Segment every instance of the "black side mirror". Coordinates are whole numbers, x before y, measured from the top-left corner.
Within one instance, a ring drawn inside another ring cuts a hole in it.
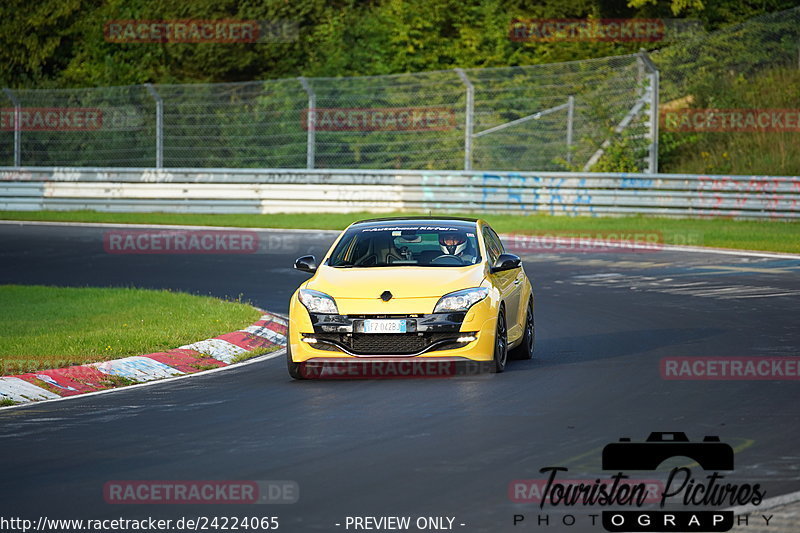
[[[308,256],[303,256],[297,259],[294,264],[294,268],[300,271],[306,272],[312,274],[316,272],[317,268],[316,260],[314,255],[306,255]]]
[[[491,268],[491,273],[493,273],[515,269],[521,267],[521,258],[513,254],[503,253],[497,259],[494,264]]]

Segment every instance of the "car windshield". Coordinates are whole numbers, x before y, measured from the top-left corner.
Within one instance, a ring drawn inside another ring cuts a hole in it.
[[[465,225],[447,225],[402,224],[381,226],[356,226],[349,229],[338,243],[326,264],[337,268],[405,266],[456,267],[477,264],[481,259],[475,228]]]

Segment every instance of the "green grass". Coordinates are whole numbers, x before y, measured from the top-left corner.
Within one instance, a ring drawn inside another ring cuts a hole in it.
[[[252,351],[242,353],[234,357],[231,362],[234,363],[242,362],[256,357],[277,351],[284,347],[280,345],[273,345],[266,347],[262,348],[258,348]]]
[[[303,213],[263,215],[213,214],[138,213],[111,213],[91,211],[0,211],[0,220],[26,220],[142,224],[183,225],[277,228],[332,229],[341,229],[354,220],[382,216],[372,213],[338,214],[315,213],[311,214]]]
[[[579,217],[536,215],[525,216],[494,214],[461,214],[467,216],[484,218],[500,233],[541,234],[554,231],[579,232],[600,231],[613,232],[651,231],[663,234],[663,242],[671,244],[686,244],[739,249],[800,253],[800,222],[766,221],[751,221],[724,219],[685,219],[642,217]],[[105,213],[89,211],[40,211],[34,212],[0,211],[0,219],[14,220],[66,221],[81,222],[162,224],[270,228],[296,228],[341,230],[353,221],[382,216],[413,216],[414,213],[376,214],[363,212],[346,214],[334,213],[250,215],[172,214],[162,213]]]
[[[245,327],[259,318],[261,312],[243,303],[183,293],[129,288],[72,288],[41,286],[0,285],[0,363],[1,375],[59,367],[164,351]]]

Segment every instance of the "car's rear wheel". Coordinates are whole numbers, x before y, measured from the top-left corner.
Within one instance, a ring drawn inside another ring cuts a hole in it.
[[[526,312],[526,321],[524,327],[524,332],[522,341],[520,345],[509,352],[512,359],[525,360],[533,358],[535,339],[535,326],[534,319],[533,304],[531,300],[529,300]]]
[[[293,361],[291,353],[291,345],[289,341],[290,338],[288,329],[287,327],[286,341],[287,339],[286,349],[287,369],[290,376],[294,379],[301,380],[307,378],[302,374],[301,367],[302,363],[298,363]]]
[[[502,373],[505,369],[508,355],[507,334],[504,310],[501,308],[498,315],[494,347],[493,370],[496,373]]]

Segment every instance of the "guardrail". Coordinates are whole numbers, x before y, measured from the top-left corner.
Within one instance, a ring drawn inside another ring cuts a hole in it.
[[[519,214],[594,215],[720,216],[724,217],[794,219],[800,218],[800,177],[661,174],[529,172],[255,169],[27,168],[0,167],[0,210],[76,210],[202,213],[244,213],[390,211],[405,210],[447,212],[499,212]]]

